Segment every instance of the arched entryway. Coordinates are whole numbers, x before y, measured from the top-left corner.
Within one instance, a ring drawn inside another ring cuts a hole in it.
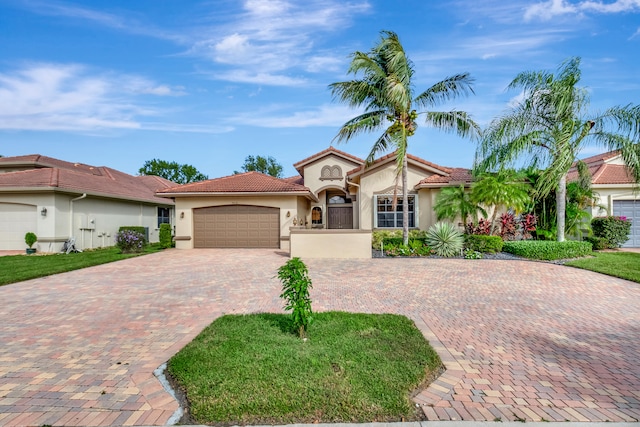
[[[334,192],[328,192],[327,195],[328,216],[327,225],[329,229],[353,229],[353,207],[352,200],[344,192],[340,193]]]

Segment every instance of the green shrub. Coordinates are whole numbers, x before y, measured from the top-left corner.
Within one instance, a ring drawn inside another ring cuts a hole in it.
[[[593,250],[600,250],[607,249],[609,248],[609,244],[608,240],[603,237],[588,236],[584,238],[584,240],[592,244]]]
[[[482,253],[471,249],[465,249],[464,252],[464,258],[467,259],[482,259],[483,257]]]
[[[25,235],[25,242],[30,249],[35,242],[36,244],[37,238],[37,237],[35,233],[31,232],[27,232]]]
[[[282,293],[279,297],[285,299],[285,310],[292,310],[292,319],[293,327],[299,334],[300,338],[304,337],[305,332],[312,320],[312,311],[309,290],[312,286],[312,282],[308,276],[308,270],[306,266],[297,256],[288,261],[285,265],[281,266],[278,271],[278,277],[282,283]]]
[[[162,223],[164,224],[160,224],[159,237],[159,241],[162,248],[170,248],[172,245],[171,226],[170,224]]]
[[[390,239],[399,239],[401,245],[402,243],[402,230],[376,230],[372,232],[372,249],[380,250],[382,244],[385,240]],[[420,239],[424,239],[426,232],[421,230],[409,230],[409,240]]]
[[[409,240],[409,245],[402,245],[402,238],[392,238],[387,241],[385,239],[384,248],[384,254],[391,257],[402,256],[427,256],[431,255],[431,250],[427,244],[426,244],[424,239],[417,239]]]
[[[426,240],[428,245],[437,255],[445,257],[451,257],[460,254],[463,248],[464,243],[464,239],[462,234],[453,224],[445,222],[439,222],[428,228]]]
[[[464,234],[464,248],[483,253],[494,253],[501,252],[503,247],[503,242],[502,238],[498,236],[482,235],[468,234]]]
[[[146,243],[144,235],[134,230],[125,229],[118,232],[115,236],[115,245],[120,249],[122,253],[133,253],[142,252]]]
[[[620,216],[609,216],[605,217],[601,217],[593,218],[591,222],[591,226],[594,236],[606,239],[609,248],[618,248],[628,240],[631,229],[631,222],[626,217]]]
[[[531,259],[546,260],[553,260],[582,257],[588,255],[592,252],[592,247],[591,243],[584,241],[566,241],[562,242],[552,241],[510,241],[504,242],[503,251],[519,256]]]
[[[377,230],[372,232],[372,248],[377,250],[381,250],[381,246],[385,239],[397,237],[402,238],[402,230]]]
[[[142,235],[144,239],[144,244],[148,243],[147,232],[148,228],[141,226],[122,226],[120,227],[119,228],[119,232],[126,231],[126,230],[133,231]]]

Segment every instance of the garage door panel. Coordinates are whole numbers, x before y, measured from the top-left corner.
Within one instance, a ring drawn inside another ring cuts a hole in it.
[[[629,239],[622,247],[640,247],[640,200],[619,200],[617,201],[613,201],[613,215],[618,216],[624,216],[632,220],[632,224]]]
[[[222,248],[280,248],[279,236],[280,232],[279,217],[280,213],[278,208],[240,205],[232,205],[194,209],[194,247],[199,248],[213,247]]]
[[[23,250],[26,246],[24,239],[26,232],[37,232],[37,217],[36,206],[30,205],[7,203],[0,203],[0,250]]]

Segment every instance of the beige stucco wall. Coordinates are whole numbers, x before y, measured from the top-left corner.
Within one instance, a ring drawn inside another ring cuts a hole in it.
[[[393,188],[396,184],[396,166],[393,162],[371,170],[362,175],[360,179],[360,195],[359,199],[360,205],[360,228],[369,230],[374,228],[374,195],[379,194],[393,194]],[[430,215],[428,210],[422,211],[432,205],[430,200],[422,201],[422,193],[418,193],[418,228],[425,229],[430,225]],[[423,170],[418,170],[410,165],[408,171],[407,185],[410,191],[423,179],[431,175]],[[402,189],[401,191],[402,181],[397,180],[399,201],[401,204]]]
[[[288,250],[289,228],[293,226],[293,219],[306,216],[308,212],[308,202],[304,197],[294,196],[272,196],[238,196],[232,197],[224,196],[179,197],[175,199],[176,207],[175,222],[176,234],[176,249],[193,249],[193,209],[207,207],[230,205],[248,205],[280,208],[280,227],[281,249]]]
[[[371,258],[371,231],[366,230],[291,230],[290,239],[290,256],[304,259],[317,258],[344,258],[348,259],[361,258]]]
[[[359,165],[353,162],[333,154],[330,154],[323,158],[304,167],[303,173],[305,186],[307,187],[317,196],[322,189],[331,187],[345,189],[345,185],[346,173]],[[324,166],[339,166],[342,171],[342,177],[339,179],[320,179],[321,175],[321,171]]]
[[[131,225],[149,227],[149,237],[151,242],[157,242],[159,235],[157,224],[157,205],[113,199],[103,199],[90,196],[72,203],[70,201],[78,196],[49,192],[41,193],[7,193],[0,195],[0,203],[17,203],[36,206],[37,211],[36,226],[34,231],[39,238],[35,248],[42,252],[58,252],[62,248],[63,242],[71,236],[76,237],[76,243],[79,249],[88,249],[114,245],[114,237],[120,227]],[[46,217],[39,214],[44,207],[47,211]],[[73,219],[69,218],[73,208]]]
[[[640,200],[640,191],[634,193],[634,189],[632,185],[627,185],[621,184],[619,185],[593,185],[592,188],[598,195],[598,205],[602,205],[605,209],[597,207],[592,209],[592,217],[611,215],[613,214],[613,200]]]

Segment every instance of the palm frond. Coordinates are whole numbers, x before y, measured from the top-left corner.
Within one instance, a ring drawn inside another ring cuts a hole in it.
[[[463,96],[467,96],[474,93],[473,86],[474,79],[470,77],[469,73],[463,73],[448,77],[430,87],[415,98],[414,103],[421,108],[429,108],[439,104],[442,102],[451,100]]]
[[[373,146],[365,160],[365,166],[370,166],[374,162],[376,158],[379,154],[387,151],[392,143],[392,139],[388,132],[388,128],[375,142]]]
[[[481,130],[478,124],[472,119],[468,113],[461,111],[454,110],[447,112],[433,112],[431,111],[426,113],[426,120],[427,125],[446,132],[455,133],[460,136],[465,137],[470,137],[474,139],[478,138],[481,134]]]
[[[354,137],[363,133],[373,132],[382,128],[386,115],[384,111],[374,111],[370,112],[367,112],[351,119],[344,124],[334,138],[333,141],[339,142],[348,141]]]

